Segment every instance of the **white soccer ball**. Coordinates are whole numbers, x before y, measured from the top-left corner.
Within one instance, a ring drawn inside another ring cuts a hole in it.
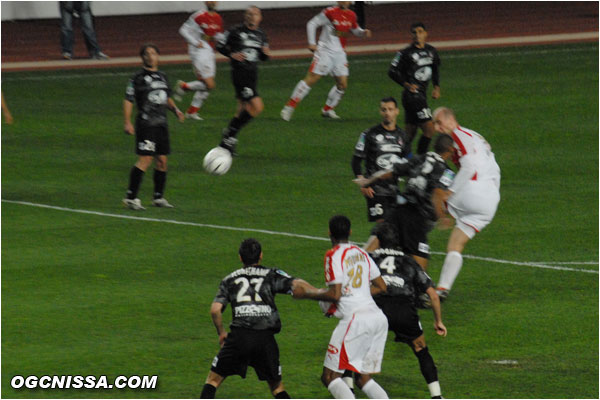
[[[216,175],[223,175],[228,172],[232,164],[232,158],[231,154],[228,150],[221,147],[215,147],[208,152],[204,158],[203,162],[203,166],[206,171],[211,174]]]

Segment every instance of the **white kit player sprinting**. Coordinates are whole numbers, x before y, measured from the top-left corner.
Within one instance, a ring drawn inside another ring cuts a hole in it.
[[[388,397],[386,393],[370,375],[380,372],[388,330],[387,318],[375,303],[372,295],[386,292],[386,285],[376,264],[366,252],[353,244],[348,243],[350,232],[350,221],[346,216],[338,215],[331,218],[329,222],[330,236],[333,247],[325,254],[325,277],[328,288],[323,294],[337,300],[327,312],[341,319],[332,334],[326,354],[321,380],[334,397],[346,399],[355,398],[349,387],[341,378],[345,370],[355,371],[355,384],[370,398],[384,399]]]
[[[447,247],[447,254],[441,271],[437,289],[438,294],[442,299],[446,298],[458,275],[463,263],[462,253],[467,242],[491,222],[496,212],[500,199],[500,169],[489,144],[479,133],[459,125],[452,109],[441,107],[434,110],[433,117],[436,131],[451,135],[455,143],[456,154],[455,161],[459,169],[449,190],[453,193],[447,201],[448,212],[456,219],[456,224],[450,236]]]
[[[186,91],[193,91],[194,95],[191,104],[185,114],[186,118],[197,120],[203,120],[197,113],[209,95],[209,92],[215,88],[215,82],[216,66],[214,50],[216,43],[223,38],[223,22],[221,16],[215,11],[217,2],[213,1],[205,1],[207,11],[199,11],[191,15],[179,29],[179,33],[184,37],[188,44],[188,50],[197,80],[189,82],[178,81],[176,86],[174,99],[180,102]]]
[[[338,7],[329,7],[311,19],[307,24],[308,48],[314,55],[306,77],[298,82],[286,104],[280,114],[283,120],[290,121],[297,105],[309,92],[322,76],[331,75],[335,78],[335,84],[330,90],[325,104],[321,111],[323,118],[340,119],[334,110],[341,100],[347,87],[347,79],[349,74],[348,63],[345,49],[347,37],[351,32],[354,36],[371,38],[371,31],[358,26],[356,14],[348,8],[352,2],[348,1],[338,1]],[[321,31],[318,46],[316,40],[316,32],[319,27]]]

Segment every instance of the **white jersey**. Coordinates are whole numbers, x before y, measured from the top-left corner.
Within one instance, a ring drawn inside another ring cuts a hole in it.
[[[500,168],[496,162],[495,157],[488,142],[478,133],[472,130],[458,126],[451,134],[457,150],[458,161],[460,168],[450,188],[455,193],[460,191],[468,181],[492,181],[498,189],[500,186]]]
[[[219,41],[223,36],[223,25],[222,18],[216,13],[211,14],[209,11],[198,11],[190,16],[179,29],[179,33],[184,37],[188,44],[190,51],[201,49],[211,50],[215,47],[215,42]]]
[[[307,24],[307,33],[309,45],[316,45],[316,34],[317,28],[321,27],[321,33],[319,39],[318,48],[336,52],[343,52],[346,44],[348,34],[351,33],[356,36],[364,36],[364,30],[358,26],[357,22],[356,15],[352,10],[345,10],[338,7],[329,7],[311,19]]]
[[[370,282],[374,279],[380,276],[380,272],[376,264],[368,254],[368,253],[356,246],[348,243],[344,243],[336,246],[325,254],[325,277],[327,285],[342,284],[342,292],[340,300],[336,304],[338,312],[341,313],[341,319],[350,318],[356,312],[374,307],[378,308],[371,295],[370,288]]]

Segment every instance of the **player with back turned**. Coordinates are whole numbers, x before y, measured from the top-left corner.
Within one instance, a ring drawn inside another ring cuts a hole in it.
[[[224,42],[217,43],[217,50],[231,60],[232,78],[237,100],[237,109],[235,115],[223,132],[222,142],[218,145],[234,154],[238,139],[237,138],[240,129],[261,113],[265,107],[257,90],[258,76],[258,65],[260,61],[265,61],[269,59],[269,45],[267,36],[259,27],[262,17],[261,10],[255,6],[249,6],[244,13],[244,23],[226,31]]]
[[[412,142],[420,126],[423,133],[418,142],[417,149],[417,155],[426,153],[430,142],[435,133],[434,126],[432,120],[432,114],[427,102],[427,89],[430,80],[433,84],[432,98],[437,99],[441,97],[439,74],[440,59],[436,49],[432,46],[426,43],[427,33],[424,23],[418,22],[411,25],[410,30],[413,41],[411,45],[398,52],[392,62],[388,72],[389,77],[404,88],[402,102],[405,112],[405,129]]]

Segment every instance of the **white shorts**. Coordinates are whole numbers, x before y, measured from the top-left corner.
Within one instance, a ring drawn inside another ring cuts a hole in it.
[[[328,75],[339,76],[348,76],[349,74],[348,63],[346,53],[342,51],[334,52],[329,51],[319,47],[314,53],[312,62],[310,66],[309,71],[322,76]]]
[[[214,51],[211,49],[201,48],[197,48],[193,46],[189,46],[189,53],[195,73],[201,77],[205,79],[210,78],[214,78],[216,71],[216,64]]]
[[[456,226],[460,229],[471,239],[480,231],[491,222],[496,212],[500,198],[499,190],[496,184],[492,181],[469,181],[465,187],[459,192],[454,194],[448,199],[447,204],[449,213],[456,219]]]
[[[324,362],[324,367],[341,374],[344,370],[351,370],[363,374],[371,374],[380,372],[388,330],[388,321],[382,311],[377,307],[361,311],[347,318],[340,320],[332,334]]]

